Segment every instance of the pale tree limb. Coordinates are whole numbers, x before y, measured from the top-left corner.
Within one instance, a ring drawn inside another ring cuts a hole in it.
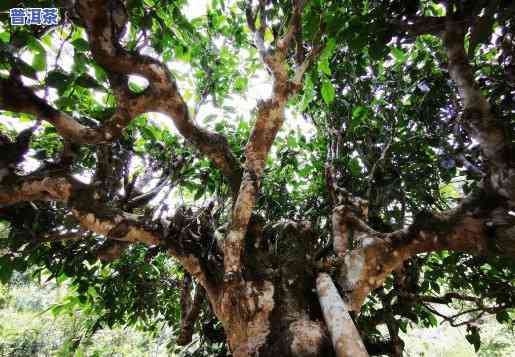
[[[60,176],[62,177],[26,178],[14,185],[0,186],[0,208],[23,202],[40,201],[62,202],[66,204],[81,226],[88,230],[120,244],[114,244],[112,251],[105,251],[107,259],[111,259],[116,255],[121,254],[128,244],[141,243],[151,246],[162,246],[174,258],[193,276],[199,281],[209,294],[213,296],[218,292],[212,282],[208,279],[208,275],[201,260],[202,252],[198,251],[197,244],[188,244],[189,237],[184,241],[183,234],[176,238],[165,235],[161,228],[150,225],[140,217],[109,206],[95,199],[93,187],[82,183],[69,176]]]
[[[293,13],[284,36],[277,41],[276,49],[266,49],[263,38],[266,27],[266,20],[263,15],[266,2],[261,0],[255,12],[249,3],[247,10],[247,21],[250,29],[254,32],[255,42],[262,60],[271,72],[273,79],[273,85],[272,94],[270,98],[258,104],[256,122],[245,149],[245,161],[241,186],[233,209],[230,230],[224,245],[224,268],[227,281],[238,280],[241,272],[241,258],[243,251],[243,242],[246,231],[255,203],[256,197],[267,156],[278,132],[284,121],[284,111],[288,100],[300,87],[300,83],[295,84],[289,80],[288,69],[286,58],[288,50],[292,44],[295,32],[299,30],[300,19],[305,1],[295,1]],[[261,16],[259,29],[255,27],[256,16]],[[300,67],[302,73],[307,69],[307,64]],[[305,63],[311,63],[312,57]]]
[[[368,216],[368,202],[352,195],[352,194],[343,188],[338,186],[337,181],[336,172],[333,166],[327,163],[325,172],[327,185],[333,208],[331,221],[332,225],[333,245],[333,250],[337,257],[343,257],[352,247],[353,241],[360,241],[362,238],[360,231],[355,232],[353,227],[349,226],[347,220],[355,215],[365,220]],[[361,225],[366,234],[367,228]]]
[[[420,213],[409,227],[390,233],[385,234],[376,232],[368,227],[362,220],[352,213],[347,213],[344,218],[346,224],[363,237],[361,247],[349,251],[337,260],[336,265],[339,266],[338,281],[349,297],[349,308],[354,311],[358,311],[369,292],[382,285],[387,276],[393,271],[398,269],[404,261],[420,253],[447,250],[464,252],[476,255],[498,255],[515,256],[515,218],[508,213],[508,208],[502,204],[496,207],[488,206],[492,199],[483,192],[479,192],[466,198],[457,208],[441,213]]]
[[[495,117],[490,104],[481,91],[474,78],[473,71],[464,48],[465,33],[466,29],[460,21],[456,21],[449,17],[446,21],[443,40],[448,56],[448,67],[449,73],[458,89],[464,109],[463,118],[463,124],[468,133],[479,142],[483,154],[490,167],[490,184],[496,193],[510,201],[511,205],[515,205],[515,149],[499,119]]]
[[[94,144],[110,142],[117,138],[134,117],[152,111],[164,113],[172,119],[179,132],[203,154],[207,156],[222,171],[234,193],[238,190],[241,178],[241,165],[230,148],[227,139],[221,134],[208,131],[197,126],[190,117],[187,106],[180,94],[175,80],[165,64],[151,57],[127,51],[121,47],[119,41],[127,22],[127,15],[122,3],[117,1],[81,0],[76,5],[81,23],[86,28],[93,57],[107,72],[110,84],[117,101],[116,111],[108,121],[99,128],[91,128],[83,125],[69,115],[55,109],[22,84],[20,79],[15,76],[0,80],[0,109],[29,113],[54,125],[61,136],[73,142],[84,144]],[[148,79],[149,85],[142,93],[136,94],[129,91],[128,78],[132,73]]]
[[[337,357],[369,357],[368,353],[364,345],[360,335],[351,317],[347,306],[340,296],[336,288],[329,275],[324,273],[319,273],[316,283],[318,296],[325,322],[330,334],[334,350]]]
[[[336,255],[336,256],[340,257],[345,255],[349,249],[350,244],[349,239],[349,231],[344,219],[346,213],[341,211],[346,208],[342,206],[333,209],[332,218],[333,240],[333,249]]]
[[[47,177],[31,180],[26,180],[8,187],[0,186],[0,207],[12,205],[20,202],[35,201],[56,201],[65,202],[71,197],[73,182],[67,178],[63,177]]]
[[[232,152],[225,136],[218,133],[209,132],[195,125],[191,118],[186,104],[180,94],[175,80],[165,64],[148,56],[126,51],[120,46],[119,41],[127,21],[127,15],[121,2],[111,2],[112,9],[104,0],[81,0],[76,7],[83,20],[90,39],[91,51],[96,61],[105,68],[112,77],[110,81],[116,95],[122,97],[128,93],[127,74],[137,74],[148,79],[149,85],[141,95],[147,100],[148,111],[159,111],[169,116],[173,121],[179,132],[213,162],[223,173],[228,180],[233,191],[236,192],[239,186],[240,178],[240,164]]]

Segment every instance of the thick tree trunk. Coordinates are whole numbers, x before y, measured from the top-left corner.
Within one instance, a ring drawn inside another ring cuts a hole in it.
[[[211,294],[210,300],[215,313],[223,324],[231,351],[235,357],[252,356],[293,356],[297,357],[318,356],[334,356],[329,336],[324,323],[316,291],[316,268],[312,255],[315,250],[316,235],[307,224],[296,222],[282,222],[275,233],[263,233],[262,224],[252,221],[247,233],[245,254],[242,259],[245,267],[242,281],[225,281],[216,294]]]
[[[278,279],[274,281],[268,280],[246,282],[239,286],[232,287],[226,290],[221,297],[219,306],[218,315],[222,321],[227,335],[227,340],[234,357],[261,356],[293,356],[297,357],[320,356],[334,356],[328,333],[323,322],[315,317],[318,313],[310,300],[314,294],[308,294],[294,282]]]

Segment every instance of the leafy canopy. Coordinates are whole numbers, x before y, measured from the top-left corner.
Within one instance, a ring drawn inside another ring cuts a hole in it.
[[[410,224],[420,212],[445,210],[456,206],[458,199],[476,189],[487,167],[478,147],[460,123],[463,108],[446,68],[446,54],[440,39],[431,35],[410,36],[395,24],[411,15],[444,16],[444,5],[431,1],[309,1],[302,17],[302,38],[324,43],[322,51],[306,74],[301,92],[290,100],[285,123],[269,155],[254,213],[271,226],[284,219],[309,220],[319,236],[320,248],[330,242],[330,202],[323,172],[328,161],[337,169],[339,185],[369,201],[369,225],[378,231],[390,232]],[[65,280],[73,289],[65,303],[54,307],[55,313],[79,308],[92,315],[91,332],[105,324],[137,324],[154,330],[162,322],[178,327],[180,316],[180,285],[186,272],[161,250],[141,245],[130,246],[112,261],[113,244],[102,236],[82,229],[64,204],[57,202],[30,202],[0,208],[6,232],[0,241],[0,280],[7,282],[13,271],[29,271],[39,278]],[[128,0],[125,5],[129,21],[120,38],[126,51],[139,51],[164,62],[174,75],[192,118],[204,128],[224,134],[238,161],[245,162],[244,149],[256,116],[253,105],[271,91],[270,76],[259,57],[245,18],[245,5],[239,1],[207,1]],[[122,206],[127,212],[145,217],[149,224],[166,224],[167,215],[209,209],[209,223],[214,239],[226,234],[230,211],[231,189],[216,166],[180,135],[169,119],[157,113],[144,113],[133,119],[116,142],[98,145],[74,145],[63,139],[53,125],[42,122],[35,131],[23,162],[15,168],[20,175],[56,173],[64,151],[74,152],[68,172],[83,182],[99,182],[101,200],[111,206]],[[61,7],[61,21],[58,27],[11,26],[6,13],[0,13],[0,77],[5,78],[15,69],[22,76],[23,82],[58,110],[69,114],[83,125],[94,128],[106,123],[119,105],[110,82],[110,73],[92,56],[89,38],[73,8]],[[370,338],[382,338],[376,323],[384,309],[392,309],[399,326],[404,332],[409,324],[436,326],[440,312],[423,299],[407,300],[406,293],[434,297],[452,293],[475,296],[461,306],[453,305],[458,311],[473,309],[467,318],[442,317],[456,325],[464,322],[469,326],[467,339],[478,348],[479,336],[474,320],[485,312],[494,313],[500,322],[511,323],[515,301],[513,263],[509,258],[473,257],[463,253],[443,252],[421,254],[405,263],[404,291],[398,291],[400,276],[393,275],[369,297],[357,322]],[[463,1],[471,16],[479,16],[467,37],[469,55],[479,85],[513,135],[515,86],[514,7],[503,1]],[[272,25],[263,36],[270,45],[284,30],[292,8],[291,2],[279,0],[266,8],[265,16]],[[38,118],[31,115],[2,109],[0,125],[1,134],[13,141]],[[196,328],[211,343],[219,342],[219,324],[204,303],[202,321]],[[54,1],[3,2],[0,11],[12,7],[53,7]],[[134,94],[142,93],[150,83],[137,76],[130,76],[129,89]],[[66,234],[88,239],[63,239]],[[190,14],[205,6],[199,17]]]

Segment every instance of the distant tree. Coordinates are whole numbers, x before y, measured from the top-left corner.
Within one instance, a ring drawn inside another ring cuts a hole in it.
[[[0,51],[1,166],[0,215],[10,233],[1,241],[0,277],[7,281],[14,270],[46,271],[59,280],[68,279],[75,292],[60,308],[83,308],[92,318],[89,331],[122,322],[156,328],[162,321],[178,328],[175,343],[186,346],[196,334],[204,341],[196,355],[271,356],[325,356],[402,355],[404,345],[398,333],[412,323],[434,326],[439,318],[454,325],[467,325],[467,339],[479,348],[479,318],[494,313],[500,322],[511,323],[515,304],[513,257],[515,253],[515,40],[515,7],[512,1],[491,0],[471,1],[333,1],[305,0],[210,1],[205,17],[185,17],[186,0],[78,0],[62,2],[58,26],[10,26],[8,12],[1,14]],[[270,92],[242,117],[231,103],[240,103],[255,90],[253,76],[268,76]],[[52,7],[56,1],[8,1],[1,7]],[[284,116],[289,111],[302,113],[304,124],[293,130],[295,119]],[[155,112],[164,114],[173,126],[156,123]],[[448,317],[438,305],[451,305],[459,312]],[[377,328],[386,324],[387,334]]]

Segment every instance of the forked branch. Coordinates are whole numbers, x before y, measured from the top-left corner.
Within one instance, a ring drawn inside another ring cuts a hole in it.
[[[288,50],[292,43],[296,33],[300,28],[301,14],[306,1],[294,1],[293,14],[283,37],[278,40],[275,48],[266,48],[263,39],[266,23],[264,12],[266,1],[260,1],[256,9],[252,9],[250,1],[247,8],[247,18],[249,27],[254,33],[256,46],[259,50],[262,60],[270,71],[273,79],[272,95],[269,99],[258,103],[256,122],[251,132],[245,151],[246,160],[244,167],[242,180],[237,199],[232,212],[231,228],[224,245],[224,268],[227,280],[233,280],[239,277],[241,272],[241,258],[243,251],[243,243],[249,221],[255,204],[256,196],[265,165],[265,161],[277,134],[284,122],[284,112],[288,99],[299,90],[303,74],[315,56],[310,56],[300,68],[299,72],[295,78],[298,82],[293,82],[289,79],[287,58]],[[260,25],[257,29],[255,25],[257,16],[261,16]]]
[[[387,234],[375,232],[353,213],[349,212],[343,217],[346,227],[361,236],[361,247],[347,252],[337,259],[336,265],[340,267],[338,283],[348,292],[350,309],[358,312],[368,292],[380,286],[391,272],[400,268],[403,262],[419,253],[446,250],[465,252],[475,255],[500,255],[515,256],[515,239],[512,233],[515,226],[515,217],[510,216],[506,206],[490,207],[487,202],[491,201],[483,191],[466,198],[457,208],[441,213],[420,213],[409,227]]]
[[[233,192],[237,192],[241,178],[240,164],[230,148],[227,139],[219,133],[213,133],[199,127],[191,120],[187,106],[180,94],[175,80],[165,64],[154,58],[125,50],[119,42],[128,19],[121,1],[80,0],[76,5],[81,23],[86,28],[93,58],[106,70],[110,84],[117,101],[117,108],[111,118],[101,128],[92,128],[84,126],[68,114],[58,111],[36,95],[28,88],[23,85],[19,79],[14,77],[0,79],[0,109],[29,113],[52,124],[63,137],[73,142],[84,144],[94,144],[110,142],[116,139],[133,118],[144,113],[154,111],[164,113],[172,119],[179,132],[203,154],[207,156],[222,172],[227,179]],[[128,85],[128,76],[133,74],[140,75],[148,80],[149,85],[142,93],[136,94],[130,91]]]

